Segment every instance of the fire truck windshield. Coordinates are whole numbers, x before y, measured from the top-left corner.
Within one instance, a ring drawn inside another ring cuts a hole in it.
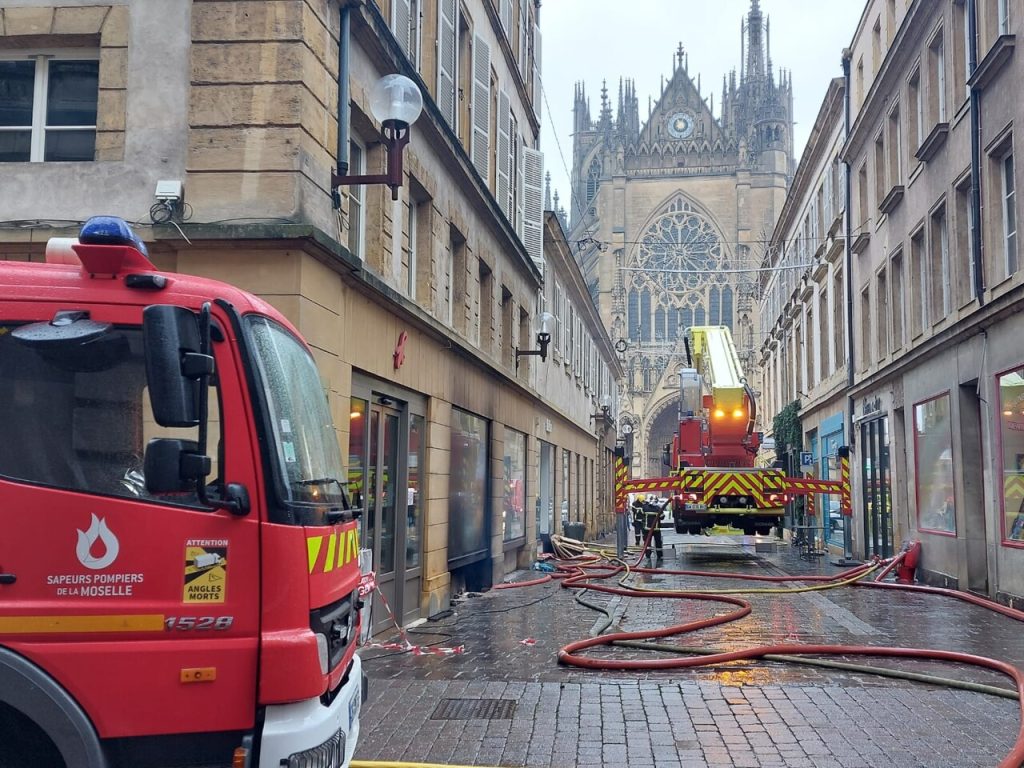
[[[272,434],[275,470],[280,488],[288,505],[319,505],[348,508],[347,498],[339,478],[343,477],[339,445],[330,414],[326,391],[313,358],[306,349],[289,331],[266,317],[250,314],[245,321],[260,376],[267,411],[266,418]]]

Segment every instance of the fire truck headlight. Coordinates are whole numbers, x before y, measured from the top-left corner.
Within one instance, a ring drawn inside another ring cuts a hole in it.
[[[724,410],[720,409],[716,409],[713,413],[714,417],[717,418],[722,418],[726,415],[725,414]]]
[[[733,417],[739,419],[739,418],[743,418],[745,416],[745,412],[741,409],[735,409],[733,412]]]
[[[317,645],[318,657],[321,669],[321,674],[327,675],[329,668],[329,659],[328,638],[323,634],[317,633],[315,634]]]

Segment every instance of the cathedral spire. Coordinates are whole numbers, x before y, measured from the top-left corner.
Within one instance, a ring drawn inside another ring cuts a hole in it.
[[[552,210],[551,201],[551,175],[549,170],[545,174],[544,201],[544,210]]]

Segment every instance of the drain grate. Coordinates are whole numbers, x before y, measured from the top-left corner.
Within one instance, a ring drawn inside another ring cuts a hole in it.
[[[435,720],[467,720],[474,719],[495,720],[512,719],[515,713],[517,701],[513,700],[491,699],[442,699],[433,712],[430,719]]]

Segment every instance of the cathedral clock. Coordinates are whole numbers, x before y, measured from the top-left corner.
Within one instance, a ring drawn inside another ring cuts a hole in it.
[[[686,139],[692,135],[694,128],[694,117],[688,112],[683,111],[672,114],[667,121],[667,129],[670,135],[678,139]]]

